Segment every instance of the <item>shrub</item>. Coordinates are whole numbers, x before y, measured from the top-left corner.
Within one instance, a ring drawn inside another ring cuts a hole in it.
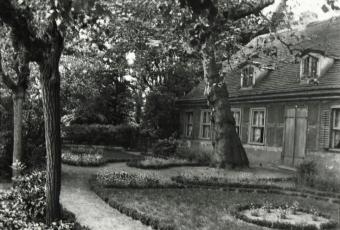
[[[300,164],[297,168],[297,183],[301,185],[306,185],[320,190],[332,192],[340,192],[340,180],[339,173],[340,173],[337,162],[325,162],[321,159],[316,159],[304,162]]]
[[[159,187],[161,183],[159,179],[153,174],[134,173],[130,173],[123,171],[117,171],[119,172],[112,171],[108,169],[104,169],[98,173],[96,178],[98,183],[106,187],[142,187],[140,188],[149,187]]]
[[[208,165],[211,163],[212,157],[212,150],[206,148],[194,147],[180,146],[176,149],[175,156],[176,156],[180,158],[188,159],[190,161],[194,161],[203,164]]]
[[[127,147],[134,147],[138,142],[138,138],[139,134],[138,127],[130,125],[124,124],[115,126],[113,125],[101,125],[97,124],[85,125],[80,125],[77,124],[64,127],[63,132],[63,139],[67,142],[75,144],[101,145],[113,145]]]
[[[98,166],[104,164],[105,162],[104,156],[102,151],[90,149],[90,150],[83,152],[79,152],[81,153],[68,151],[62,153],[62,161],[67,164],[79,166]]]
[[[308,161],[301,163],[297,168],[298,176],[298,180],[304,183],[311,184],[313,184],[315,177],[317,173],[317,166],[316,162],[312,161]]]
[[[36,230],[40,229],[49,230],[73,230],[82,229],[79,225],[75,224],[74,220],[62,220],[58,222],[54,222],[51,226],[47,226],[43,221],[46,214],[46,198],[45,193],[46,173],[42,171],[36,171],[32,173],[17,177],[11,190],[4,193],[0,193],[0,229],[15,229]]]
[[[12,132],[0,132],[0,180],[3,179],[10,179],[11,175],[11,170],[10,166],[12,162],[12,142],[13,144],[12,137]]]
[[[146,159],[142,160],[135,160],[127,162],[127,166],[134,167],[144,169],[163,169],[172,167],[189,166],[199,166],[201,165],[195,162],[191,162],[185,159],[172,158],[172,157],[165,159],[166,158],[146,157]]]
[[[156,144],[153,149],[153,155],[157,157],[169,157],[174,156],[177,148],[178,143],[177,143],[175,139],[170,138],[168,139],[159,140]]]

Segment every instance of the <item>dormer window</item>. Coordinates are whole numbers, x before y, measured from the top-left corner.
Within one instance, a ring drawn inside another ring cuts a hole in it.
[[[254,79],[255,70],[253,66],[249,65],[243,68],[241,72],[241,88],[249,88],[253,86],[254,85],[255,77]]]
[[[302,77],[305,78],[317,78],[318,76],[318,58],[310,55],[307,55],[307,56],[303,58],[302,63]]]

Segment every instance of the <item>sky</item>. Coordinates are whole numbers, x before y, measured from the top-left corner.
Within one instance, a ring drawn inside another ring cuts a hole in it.
[[[340,11],[333,11],[331,10],[326,13],[321,10],[322,6],[327,3],[325,2],[328,0],[288,0],[287,4],[291,7],[293,12],[297,17],[302,13],[308,11],[312,12],[317,14],[318,18],[317,20],[325,20],[335,16],[340,16]],[[271,11],[275,10],[276,7],[280,1],[281,0],[275,0],[275,2],[272,6],[268,7],[265,11]],[[338,1],[337,5],[340,5],[340,1]]]

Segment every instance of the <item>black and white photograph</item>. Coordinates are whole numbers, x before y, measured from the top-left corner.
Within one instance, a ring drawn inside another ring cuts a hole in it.
[[[268,230],[272,229],[295,230],[340,230],[340,0],[0,0],[0,230]]]

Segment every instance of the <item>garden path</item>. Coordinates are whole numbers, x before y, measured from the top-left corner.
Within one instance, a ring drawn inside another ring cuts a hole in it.
[[[79,167],[63,165],[61,200],[62,206],[76,215],[77,220],[81,225],[86,226],[93,230],[151,230],[152,228],[144,225],[139,221],[134,220],[127,216],[112,208],[102,200],[90,189],[89,180],[91,176],[102,167],[97,168],[85,167]]]

